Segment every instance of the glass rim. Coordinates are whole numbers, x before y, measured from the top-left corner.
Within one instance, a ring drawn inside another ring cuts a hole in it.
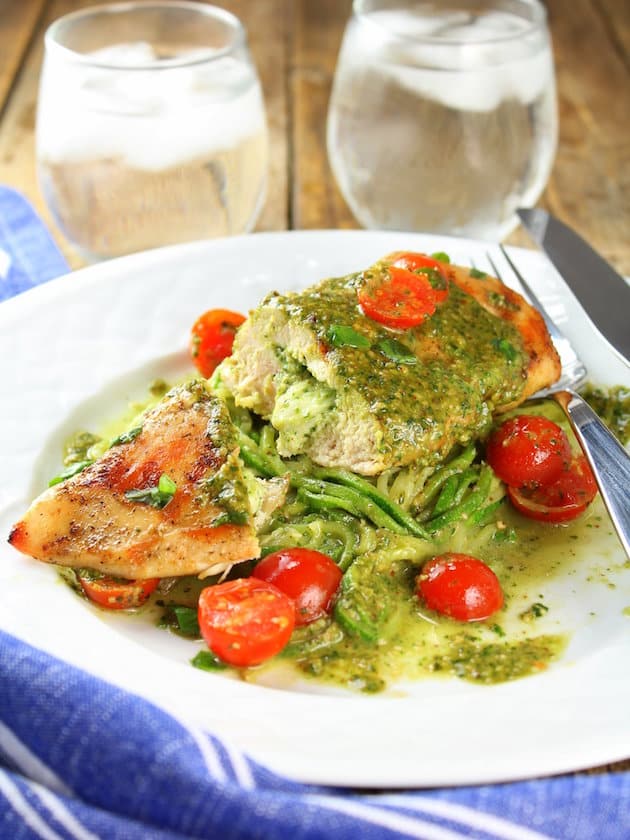
[[[50,54],[55,53],[70,61],[105,70],[151,72],[207,64],[231,54],[247,43],[247,34],[244,26],[237,16],[220,7],[190,0],[128,0],[125,2],[104,3],[79,9],[62,16],[53,22],[46,30],[44,40],[46,51]],[[233,32],[231,40],[226,46],[214,49],[206,55],[196,53],[194,57],[185,56],[156,60],[140,64],[106,61],[80,52],[64,45],[58,40],[59,30],[82,19],[86,19],[98,14],[116,14],[142,10],[169,9],[188,10],[212,19],[221,20],[230,26]]]
[[[452,38],[436,38],[430,35],[413,35],[394,31],[382,23],[374,20],[371,16],[373,12],[380,9],[366,9],[371,0],[353,0],[352,8],[354,17],[361,21],[365,22],[383,32],[391,39],[409,43],[421,43],[447,47],[452,46],[480,45],[494,43],[507,43],[520,39],[534,31],[539,30],[547,24],[547,10],[539,0],[514,0],[514,2],[533,11],[533,15],[527,27],[517,32],[480,37],[476,39]],[[392,3],[390,7],[384,4],[380,10],[407,8],[412,5],[408,2]],[[453,6],[457,5],[457,0],[453,0]]]

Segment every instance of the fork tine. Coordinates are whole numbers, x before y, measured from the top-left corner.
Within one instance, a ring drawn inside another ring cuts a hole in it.
[[[495,277],[496,277],[500,280],[502,280],[499,270],[494,261],[491,254],[488,252],[486,252],[486,257],[493,271]],[[518,277],[518,273],[516,276]]]
[[[543,317],[547,327],[552,335],[558,332],[557,328],[546,312],[544,307],[531,287],[527,282],[510,257],[503,245],[500,243],[499,248],[505,259],[532,303],[539,311]]]

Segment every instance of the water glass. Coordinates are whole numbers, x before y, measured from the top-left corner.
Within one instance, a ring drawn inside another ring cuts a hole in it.
[[[57,20],[47,31],[37,113],[37,166],[41,190],[59,228],[87,259],[106,258],[166,244],[243,233],[252,229],[265,197],[268,139],[261,87],[247,45],[245,31],[237,18],[222,9],[201,3],[172,0],[150,0],[85,8]]]
[[[557,110],[552,52],[544,7],[536,0],[443,0],[439,2],[416,2],[401,0],[355,0],[340,52],[329,109],[327,135],[329,159],[340,189],[356,218],[364,227],[434,232],[494,240],[503,239],[517,224],[516,207],[533,205],[543,190],[551,169],[557,143]]]

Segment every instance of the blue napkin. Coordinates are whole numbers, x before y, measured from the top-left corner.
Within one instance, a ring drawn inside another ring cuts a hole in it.
[[[0,839],[5,840],[69,840],[182,840],[186,838],[216,838],[220,840],[389,840],[409,837],[424,840],[458,840],[462,838],[517,840],[628,840],[630,836],[630,773],[584,774],[515,783],[424,791],[365,793],[303,785],[281,778],[240,753],[219,737],[176,720],[149,702],[113,686],[0,632]],[[12,190],[0,187],[0,287],[5,298],[68,271],[62,256],[28,203]]]
[[[16,191],[0,185],[0,301],[61,275],[69,270],[66,262],[51,236],[42,224],[25,198]]]

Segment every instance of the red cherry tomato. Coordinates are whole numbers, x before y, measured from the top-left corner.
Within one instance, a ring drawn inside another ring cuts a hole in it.
[[[448,277],[443,263],[425,254],[410,252],[395,252],[389,256],[387,260],[392,260],[392,266],[401,267],[418,274],[425,274],[432,287],[434,299],[438,303],[443,301],[448,297],[449,289]]]
[[[500,609],[503,605],[503,593],[498,579],[492,570],[483,562],[468,555],[456,553],[447,553],[433,558],[424,565],[421,573],[417,578],[417,593],[429,608],[457,620],[470,622],[486,619]]]
[[[518,487],[548,484],[557,478],[573,457],[566,433],[555,423],[544,417],[532,415],[519,415],[504,422],[489,438],[486,449],[486,460],[499,478],[509,485]]]
[[[257,578],[271,583],[294,600],[296,611],[296,625],[308,624],[324,616],[330,611],[342,577],[342,572],[334,561],[328,556],[317,551],[304,548],[291,548],[278,551],[267,556],[257,564],[252,575]]]
[[[597,484],[585,456],[581,455],[576,457],[568,464],[554,481],[543,486],[533,487],[508,487],[507,491],[511,502],[518,511],[529,518],[552,523],[567,522],[582,514],[597,494]]]
[[[203,589],[198,601],[198,619],[201,633],[209,648],[224,662],[239,667],[246,667],[260,664],[281,651],[289,640],[295,625],[295,607],[292,600],[272,584],[251,577],[227,582]]]
[[[199,317],[192,327],[190,341],[190,352],[192,360],[197,368],[204,377],[209,377],[221,361],[231,354],[236,330],[245,320],[243,315],[229,310],[219,309],[214,309],[206,312]]]
[[[389,266],[386,276],[370,277],[358,290],[358,301],[365,315],[373,320],[386,326],[401,329],[408,329],[418,325],[435,312],[435,298],[431,285],[426,277],[397,266]]]
[[[103,607],[116,610],[132,609],[140,607],[155,590],[159,582],[159,578],[140,580],[124,580],[108,576],[98,576],[94,577],[77,573],[78,579],[83,591],[89,600]]]

